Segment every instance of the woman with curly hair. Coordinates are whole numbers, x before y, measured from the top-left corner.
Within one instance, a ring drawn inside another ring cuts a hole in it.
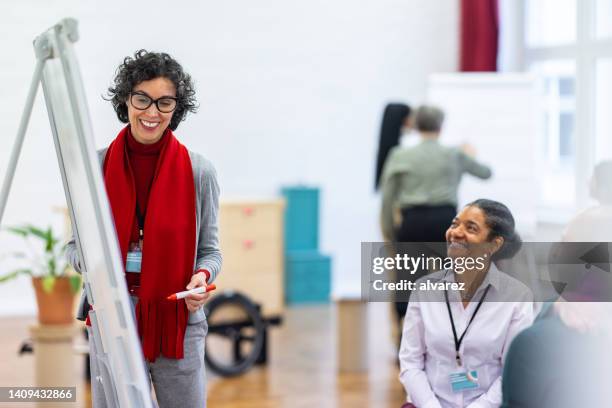
[[[108,147],[99,152],[107,192],[125,268],[126,280],[136,320],[144,357],[160,407],[203,407],[206,403],[205,389],[204,346],[207,325],[202,307],[209,294],[193,294],[178,302],[165,299],[169,294],[210,284],[219,272],[222,260],[218,244],[218,205],[219,189],[214,168],[209,161],[184,147],[173,134],[187,113],[196,111],[195,90],[191,79],[178,62],[167,54],[139,50],[131,57],[126,57],[117,70],[113,86],[109,88],[109,96],[119,121],[127,124]],[[114,401],[108,401],[98,382],[92,383],[92,398],[94,407],[112,406]],[[90,342],[92,379],[96,377],[100,369],[94,342]],[[81,270],[74,240],[68,244],[67,254],[75,269]]]

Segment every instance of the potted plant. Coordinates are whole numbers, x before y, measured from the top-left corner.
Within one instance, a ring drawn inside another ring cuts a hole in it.
[[[12,271],[4,275],[0,275],[0,283],[13,279],[21,275],[27,275],[31,276],[36,295],[38,310],[38,320],[41,325],[57,325],[72,324],[74,320],[74,306],[75,298],[81,287],[81,277],[73,271],[70,273],[71,269],[64,258],[64,247],[61,243],[59,238],[55,236],[50,226],[46,230],[30,225],[6,228],[9,232],[22,237],[26,243],[30,253],[18,252],[11,254],[16,258],[27,262],[26,266]],[[43,244],[43,249],[33,247],[33,239]]]

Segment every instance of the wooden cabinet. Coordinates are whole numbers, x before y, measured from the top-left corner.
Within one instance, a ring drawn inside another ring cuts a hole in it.
[[[268,200],[223,200],[220,204],[220,245],[223,256],[223,268],[215,282],[219,291],[233,290],[242,292],[255,302],[262,305],[262,311],[265,317],[282,314],[284,306],[284,250],[283,246],[284,200],[280,199]]]

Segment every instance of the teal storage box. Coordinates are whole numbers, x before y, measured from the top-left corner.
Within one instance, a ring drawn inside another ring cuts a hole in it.
[[[300,186],[294,187],[285,187],[281,191],[286,200],[284,236],[285,251],[298,250],[314,250],[318,248],[319,236],[319,189]]]
[[[286,252],[285,261],[285,291],[286,303],[290,305],[309,303],[325,303],[329,302],[331,283],[331,257],[322,254],[315,250],[295,250]]]

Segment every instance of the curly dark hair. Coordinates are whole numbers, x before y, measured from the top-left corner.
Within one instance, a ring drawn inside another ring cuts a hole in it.
[[[485,216],[485,223],[490,229],[488,240],[490,241],[496,237],[502,237],[504,240],[502,247],[490,257],[494,261],[512,258],[520,249],[522,245],[522,239],[515,230],[515,221],[513,216],[507,206],[502,203],[488,199],[478,199],[466,205],[467,208],[473,206],[482,210]]]
[[[172,130],[176,130],[180,122],[184,120],[187,112],[195,113],[198,107],[196,102],[194,85],[190,76],[186,73],[178,62],[166,53],[150,52],[142,49],[135,52],[133,57],[127,56],[121,65],[117,68],[113,86],[108,88],[108,95],[119,120],[124,123],[129,123],[128,110],[126,105],[130,92],[141,82],[161,77],[167,78],[175,84],[176,91],[177,105],[169,126]]]

